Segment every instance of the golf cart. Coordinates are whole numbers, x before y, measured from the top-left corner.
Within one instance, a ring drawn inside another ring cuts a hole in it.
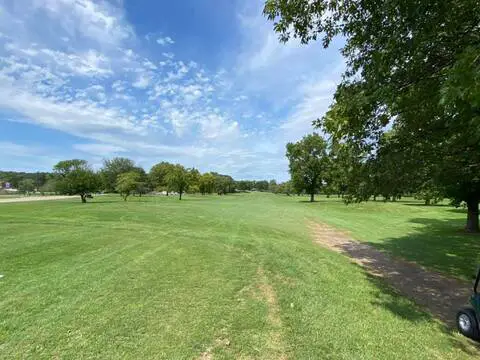
[[[472,339],[476,340],[480,340],[480,293],[478,293],[478,287],[480,280],[480,267],[476,276],[472,297],[470,297],[470,303],[472,307],[462,308],[457,314],[457,327],[459,332],[463,335]]]

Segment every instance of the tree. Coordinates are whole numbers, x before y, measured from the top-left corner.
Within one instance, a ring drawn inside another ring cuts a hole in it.
[[[480,198],[480,89],[480,33],[479,28],[480,16],[478,0],[407,0],[403,2],[390,0],[353,2],[330,0],[267,0],[264,11],[267,17],[275,22],[274,26],[282,41],[286,41],[292,36],[298,37],[303,44],[321,37],[326,48],[337,35],[341,35],[346,43],[342,50],[347,66],[342,82],[337,88],[333,109],[337,116],[321,118],[316,125],[367,157],[360,166],[375,158],[381,146],[382,134],[389,128],[394,129],[397,156],[402,159],[398,169],[409,170],[404,165],[415,163],[428,169],[428,178],[456,203],[466,202],[468,210],[466,231],[479,232],[478,209]]]
[[[141,183],[141,175],[136,171],[131,171],[118,175],[118,176],[115,190],[120,194],[125,201],[127,201],[128,196],[134,192],[138,190],[139,183]]]
[[[260,180],[262,181],[256,181],[255,184],[255,189],[258,191],[268,191],[269,187],[269,182],[265,180]]]
[[[194,168],[192,168],[187,170],[188,171],[189,181],[189,192],[192,193],[198,193],[200,190],[200,179],[201,175],[199,171]]]
[[[177,192],[179,195],[179,200],[183,199],[182,198],[182,194],[187,191],[189,186],[190,176],[189,172],[182,165],[176,164],[172,169],[166,176],[166,180],[168,188],[173,191]]]
[[[117,179],[120,174],[125,173],[132,171],[136,169],[134,162],[130,159],[121,157],[117,157],[110,160],[104,160],[102,169],[100,172],[104,190],[106,192],[114,192],[117,184]]]
[[[27,194],[34,191],[35,189],[35,185],[34,180],[30,179],[26,178],[28,179],[24,179],[19,182],[18,189],[19,191],[25,194]]]
[[[149,178],[145,171],[142,167],[135,167],[132,171],[138,174],[138,176],[137,185],[134,193],[139,195],[140,197],[144,194],[148,193],[149,192],[151,188],[151,184],[150,183]]]
[[[277,186],[276,193],[279,194],[284,194],[288,196],[293,192],[292,190],[292,186],[291,181],[286,181],[288,182],[281,183]]]
[[[255,181],[245,180],[239,180],[241,181],[236,181],[236,188],[241,191],[251,191],[255,189]]]
[[[201,175],[199,179],[199,189],[201,194],[203,195],[207,194],[211,194],[214,192],[215,188],[215,177],[213,174],[209,173],[204,173],[206,174]]]
[[[444,195],[443,194],[443,190],[435,186],[432,180],[423,183],[415,194],[415,198],[420,200],[424,200],[426,205],[436,204],[443,200]]]
[[[60,194],[75,195],[80,195],[82,203],[86,203],[87,194],[88,195],[98,190],[101,184],[98,177],[85,160],[74,159],[70,160],[61,161],[55,165],[53,169],[56,176],[56,189]]]
[[[228,176],[229,175],[224,175],[213,172],[211,173],[215,178],[215,191],[220,195],[226,195],[226,194],[235,192],[235,182],[232,177]]]
[[[166,189],[168,197],[168,191],[167,176],[174,168],[176,166],[167,162],[162,162],[157,164],[152,167],[149,173],[149,179],[152,186],[155,190]]]
[[[46,183],[42,185],[39,189],[39,190],[42,194],[47,193],[53,193],[55,192],[57,187],[56,184],[56,180],[54,177],[50,177],[46,182]]]
[[[306,136],[297,143],[288,143],[286,147],[287,151],[286,155],[289,161],[289,168],[293,185],[297,191],[306,191],[310,196],[310,201],[313,202],[315,193],[320,189],[324,180],[328,168],[327,147],[326,141],[316,133]]]

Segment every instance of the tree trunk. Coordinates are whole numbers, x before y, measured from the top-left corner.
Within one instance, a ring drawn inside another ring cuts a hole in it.
[[[467,217],[467,223],[465,229],[468,232],[472,233],[476,233],[480,231],[479,226],[479,200],[477,199],[469,199],[467,202],[467,210],[468,208]]]
[[[374,195],[373,197],[373,201],[376,201],[377,195]]]
[[[310,202],[314,202],[314,193],[311,193],[310,196]]]
[[[425,199],[425,205],[428,206],[429,206],[431,202],[430,198],[426,198],[428,199]]]
[[[86,203],[87,202],[86,199],[86,195],[84,194],[79,195],[81,196],[81,199],[82,203]]]
[[[179,200],[182,200],[182,191],[180,191],[179,194]]]

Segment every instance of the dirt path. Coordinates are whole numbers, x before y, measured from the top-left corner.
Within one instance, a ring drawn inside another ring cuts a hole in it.
[[[3,203],[25,202],[34,201],[58,200],[65,199],[75,198],[79,198],[79,196],[25,196],[27,197],[10,198],[12,199],[4,198],[0,198],[0,204]]]
[[[310,226],[314,235],[314,241],[322,246],[345,255],[374,275],[381,277],[394,288],[404,295],[415,301],[419,305],[424,307],[436,317],[449,326],[454,326],[456,313],[458,309],[465,305],[472,290],[470,284],[454,279],[446,277],[438,273],[426,270],[416,264],[395,258],[366,244],[359,243],[346,234],[328,225],[312,223]]]

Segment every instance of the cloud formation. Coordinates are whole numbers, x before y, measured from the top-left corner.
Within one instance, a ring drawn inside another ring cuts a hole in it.
[[[164,160],[178,162],[201,169],[225,172],[237,178],[272,178],[283,179],[287,177],[284,155],[285,142],[295,140],[311,130],[311,121],[322,115],[329,103],[341,70],[341,62],[336,58],[332,60],[332,67],[316,65],[315,57],[319,51],[318,46],[301,47],[297,44],[280,45],[271,27],[256,9],[238,9],[238,26],[242,35],[240,50],[234,53],[234,67],[227,71],[222,68],[210,68],[173,51],[180,43],[167,36],[137,34],[119,3],[88,0],[36,0],[28,7],[29,1],[20,0],[13,5],[0,4],[0,12],[9,19],[0,24],[0,121],[18,121],[54,130],[76,137],[64,155],[81,156],[97,163],[101,158],[115,155],[130,156],[148,169],[154,163]],[[10,149],[25,146],[8,142]],[[160,50],[150,50],[149,44],[155,45]],[[256,41],[249,42],[254,32]]]

